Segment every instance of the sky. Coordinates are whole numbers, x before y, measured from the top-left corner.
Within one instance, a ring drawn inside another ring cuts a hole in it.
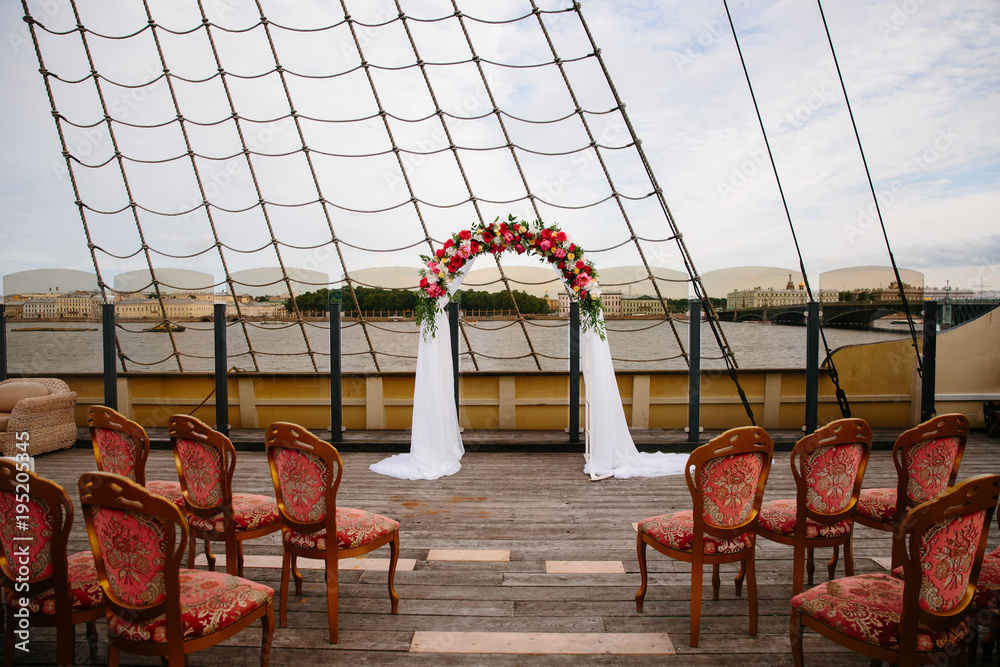
[[[729,5],[752,86],[751,95],[723,1],[582,0],[582,13],[626,112],[589,116],[598,144],[626,146],[631,124],[698,273],[740,266],[799,267],[795,244],[768,154],[771,150],[807,273],[816,284],[821,273],[851,266],[888,266],[889,256],[865,171],[867,161],[896,264],[923,273],[926,285],[1000,291],[1000,4],[993,0],[939,3],[922,0],[828,0],[823,6],[863,149],[858,145],[818,5],[808,0],[730,0]],[[256,175],[272,205],[269,220],[258,212],[215,214],[216,235],[228,249],[219,253],[203,213],[181,215],[200,200],[189,162],[126,163],[133,200],[160,214],[142,214],[142,239],[130,214],[88,214],[89,241],[81,222],[36,56],[18,3],[1,3],[0,13],[0,275],[48,267],[95,270],[88,242],[98,245],[98,264],[105,278],[146,265],[144,242],[156,267],[188,268],[215,275],[274,264],[325,272],[336,281],[344,271],[384,266],[418,266],[424,232],[439,240],[471,223],[478,214],[463,200],[463,176],[487,200],[513,199],[523,188],[504,151],[468,151],[463,174],[456,169],[438,120],[390,124],[403,155],[410,191],[392,154],[346,161],[329,155],[314,158],[324,196],[339,203],[329,223],[318,206],[291,206],[315,198],[314,181],[301,155],[255,159]],[[593,153],[574,152],[557,158],[524,153],[521,167],[544,204],[541,212],[589,249],[624,245],[592,256],[599,266],[638,265],[640,248],[651,265],[685,270],[674,243],[656,200],[638,200],[651,189],[635,150],[607,150],[607,162],[619,191],[638,198],[625,204],[638,246],[620,215],[606,204],[584,211],[574,206],[601,198],[608,184]],[[148,31],[129,41],[91,38],[91,50],[104,77],[141,87],[106,87],[105,97],[123,152],[158,161],[184,152],[162,71]],[[356,48],[311,33],[274,31],[283,67],[307,76],[289,78],[297,112],[317,118],[360,119],[371,112],[371,93],[360,74],[344,77],[338,90],[313,77],[351,68]],[[190,128],[208,197],[221,208],[243,209],[258,199],[231,122]],[[250,148],[273,156],[293,151],[301,144],[276,77],[234,80],[231,94],[242,116],[273,120],[244,126]],[[513,114],[528,119],[561,117],[573,109],[554,68],[488,68],[492,94]],[[115,211],[127,201],[107,133],[63,125],[71,152],[85,162],[109,166],[75,171],[86,202],[98,210]],[[480,56],[509,64],[550,59],[535,22],[469,24]],[[377,27],[397,13],[387,2],[348,3],[354,17],[373,25],[358,32],[368,61],[390,67],[413,61],[413,51],[398,21]],[[386,150],[385,126],[377,117],[352,123],[303,123],[308,144],[329,153],[371,154]],[[489,115],[489,100],[472,65],[430,68],[440,107],[462,118]],[[423,80],[412,69],[376,72],[380,103],[397,116],[418,119],[434,109]],[[225,69],[248,77],[274,67],[262,30],[216,35]],[[575,150],[583,135],[573,119],[543,126],[511,120],[506,127],[515,143],[551,153]],[[163,50],[173,73],[190,78],[210,77],[216,67],[206,41],[163,34]],[[146,23],[133,2],[83,3],[79,10],[88,29],[109,35],[131,34]],[[424,60],[446,62],[465,48],[455,22],[410,22]],[[613,96],[592,59],[565,65],[583,108],[592,111],[613,107]],[[186,118],[209,124],[229,113],[222,87],[176,84]],[[344,18],[327,3],[263,4],[270,20],[287,26],[324,27]],[[42,38],[45,66],[69,80],[89,73],[79,37]],[[73,85],[53,83],[61,114],[81,124],[99,122],[102,113],[90,82]],[[546,15],[550,38],[567,61],[589,49],[576,17]],[[485,121],[452,120],[448,126],[457,145],[484,147],[504,143],[500,128]],[[76,25],[69,0],[29,2],[34,18],[57,31]],[[192,2],[150,2],[158,23],[178,30],[198,24]],[[244,0],[207,3],[212,20],[231,27],[249,26],[255,4]],[[492,21],[530,12],[527,1],[458,4],[465,12]],[[450,2],[401,2],[415,18],[450,14]],[[478,215],[533,214],[525,205],[485,204]],[[166,124],[145,135],[126,124]],[[331,224],[343,244],[337,249],[327,242]],[[541,8],[563,8],[569,3],[549,0]],[[272,232],[283,243],[276,249],[268,243]],[[410,192],[427,203],[407,205]],[[758,102],[766,138],[753,106]]]

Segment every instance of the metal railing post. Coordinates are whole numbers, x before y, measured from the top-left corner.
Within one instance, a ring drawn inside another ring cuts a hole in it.
[[[579,443],[580,419],[579,411],[580,401],[580,315],[578,302],[571,302],[570,307],[569,334],[569,442],[573,444]]]
[[[921,422],[931,419],[935,413],[936,369],[936,340],[938,317],[938,304],[935,300],[924,303],[923,330],[923,352],[921,396]]]
[[[450,337],[451,352],[453,367],[454,399],[456,410],[456,415],[460,418],[459,381],[459,345],[458,341],[459,327],[459,312],[458,303],[454,302],[450,302],[447,307]]]
[[[330,346],[330,406],[331,414],[330,433],[332,442],[342,442],[342,373],[341,314],[341,305],[337,303],[329,303]]]
[[[818,381],[819,377],[818,368],[820,316],[820,303],[810,301],[807,305],[806,334],[806,371],[805,394],[805,434],[811,434],[816,430],[818,418]]]
[[[102,320],[103,373],[104,385],[104,405],[114,410],[118,410],[117,389],[117,370],[116,347],[115,314],[115,303],[105,303],[101,304]]]
[[[216,424],[215,429],[228,437],[229,433],[228,412],[228,358],[226,332],[226,303],[215,303],[213,311],[214,318],[214,342],[215,384]]]
[[[689,385],[688,408],[688,442],[697,444],[700,440],[700,409],[701,387],[700,383],[701,363],[701,338],[700,333],[701,311],[701,301],[694,300],[690,302],[689,323]]]

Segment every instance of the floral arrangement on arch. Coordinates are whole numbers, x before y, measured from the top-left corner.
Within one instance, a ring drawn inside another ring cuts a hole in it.
[[[483,254],[497,255],[507,251],[540,255],[557,268],[570,291],[570,298],[579,304],[584,331],[592,327],[604,338],[603,322],[600,317],[602,306],[597,270],[591,262],[585,259],[583,248],[571,242],[558,225],[546,225],[539,219],[530,224],[511,215],[501,223],[499,218],[490,224],[479,223],[471,228],[457,232],[430,256],[422,255],[420,290],[416,308],[417,325],[435,335],[435,316],[439,312],[438,299],[449,294],[448,286],[471,258]]]

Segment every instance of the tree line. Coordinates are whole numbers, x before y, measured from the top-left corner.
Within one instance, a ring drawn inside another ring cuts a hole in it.
[[[284,302],[285,309],[291,312],[295,310],[322,313],[328,312],[328,303],[341,303],[344,315],[357,314],[358,308],[363,312],[382,311],[412,311],[416,306],[418,295],[415,291],[400,289],[366,288],[361,286],[332,289],[322,288],[312,292],[305,292]],[[523,314],[545,314],[549,312],[547,301],[518,290],[513,291],[513,299],[510,292],[487,292],[471,290],[458,290],[456,298],[462,309],[472,311],[512,310],[516,307]]]

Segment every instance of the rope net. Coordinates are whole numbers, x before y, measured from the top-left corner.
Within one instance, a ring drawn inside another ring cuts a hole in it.
[[[57,13],[22,0],[102,294],[108,301],[127,294],[110,278],[140,268],[149,281],[127,289],[154,299],[160,321],[170,323],[165,301],[176,288],[243,294],[293,294],[325,288],[342,288],[345,302],[362,311],[353,288],[385,285],[380,267],[413,266],[411,290],[416,288],[417,256],[439,246],[452,232],[508,215],[560,223],[601,267],[639,267],[639,275],[603,284],[605,290],[648,292],[668,314],[666,299],[693,293],[703,304],[723,362],[735,381],[736,361],[578,3],[561,0],[493,3],[352,1],[302,7],[293,3],[154,0],[97,5],[72,1]],[[231,362],[246,370],[324,370],[328,367],[327,324],[293,308],[287,322],[258,322],[238,300],[229,333]],[[530,319],[515,304],[509,322],[463,321],[460,340],[465,369],[563,369],[566,362],[564,322]],[[362,313],[344,324],[345,370],[400,370],[414,367],[417,329]],[[184,370],[206,367],[212,351],[187,343],[188,335],[167,330],[160,352],[151,355],[129,342],[134,326],[120,324],[118,342],[121,367]],[[661,349],[640,359],[615,357],[625,367],[687,367],[687,355],[677,323],[666,313],[659,322],[611,322],[612,350],[629,350],[628,335],[662,323]],[[495,278],[466,288],[513,291],[536,285],[497,260]],[[196,285],[176,285],[177,268],[208,276]],[[248,270],[273,266],[266,279]]]

